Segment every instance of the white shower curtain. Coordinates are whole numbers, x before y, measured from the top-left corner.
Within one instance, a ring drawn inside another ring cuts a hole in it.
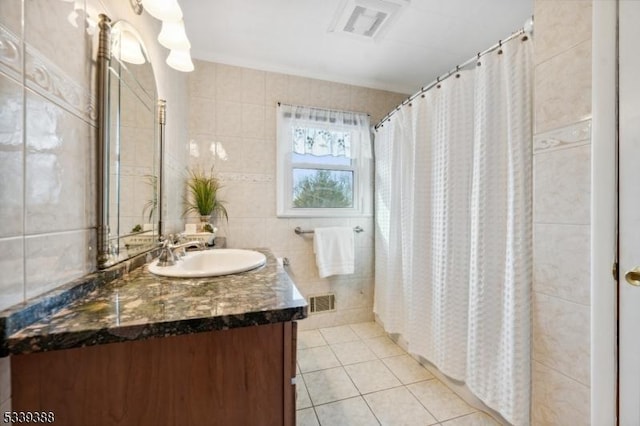
[[[480,58],[481,65],[444,81],[397,112],[378,132],[375,145],[376,167],[376,281],[375,310],[387,332],[401,334],[408,344],[409,351],[427,359],[450,377],[464,382],[475,395],[515,425],[529,425],[531,239],[531,42],[515,38],[501,46],[502,53],[492,52]]]

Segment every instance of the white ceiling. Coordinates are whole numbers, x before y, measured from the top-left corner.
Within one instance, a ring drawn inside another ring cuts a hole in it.
[[[344,0],[181,0],[187,33],[192,45],[193,58],[234,65],[358,85],[410,94],[456,66],[520,29],[533,12],[533,0],[412,0],[403,7],[384,34],[377,40],[362,40],[329,32],[329,28]]]

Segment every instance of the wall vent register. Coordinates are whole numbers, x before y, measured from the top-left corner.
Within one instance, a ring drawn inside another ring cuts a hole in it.
[[[336,310],[336,303],[335,294],[325,294],[327,295],[311,296],[309,299],[309,313],[316,313],[334,311]]]

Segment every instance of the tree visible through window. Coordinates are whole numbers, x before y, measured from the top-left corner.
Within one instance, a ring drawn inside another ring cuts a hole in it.
[[[299,208],[344,208],[353,206],[353,179],[352,172],[321,170],[316,170],[311,174],[304,175],[300,172],[308,170],[293,169],[294,178],[293,201],[294,207]]]

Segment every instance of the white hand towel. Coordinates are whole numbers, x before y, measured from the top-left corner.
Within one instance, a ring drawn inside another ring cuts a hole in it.
[[[325,228],[316,228],[314,232],[314,252],[316,256],[316,262],[319,272],[321,278],[333,275],[344,274],[353,274],[355,267],[354,230],[349,227],[329,227]]]

